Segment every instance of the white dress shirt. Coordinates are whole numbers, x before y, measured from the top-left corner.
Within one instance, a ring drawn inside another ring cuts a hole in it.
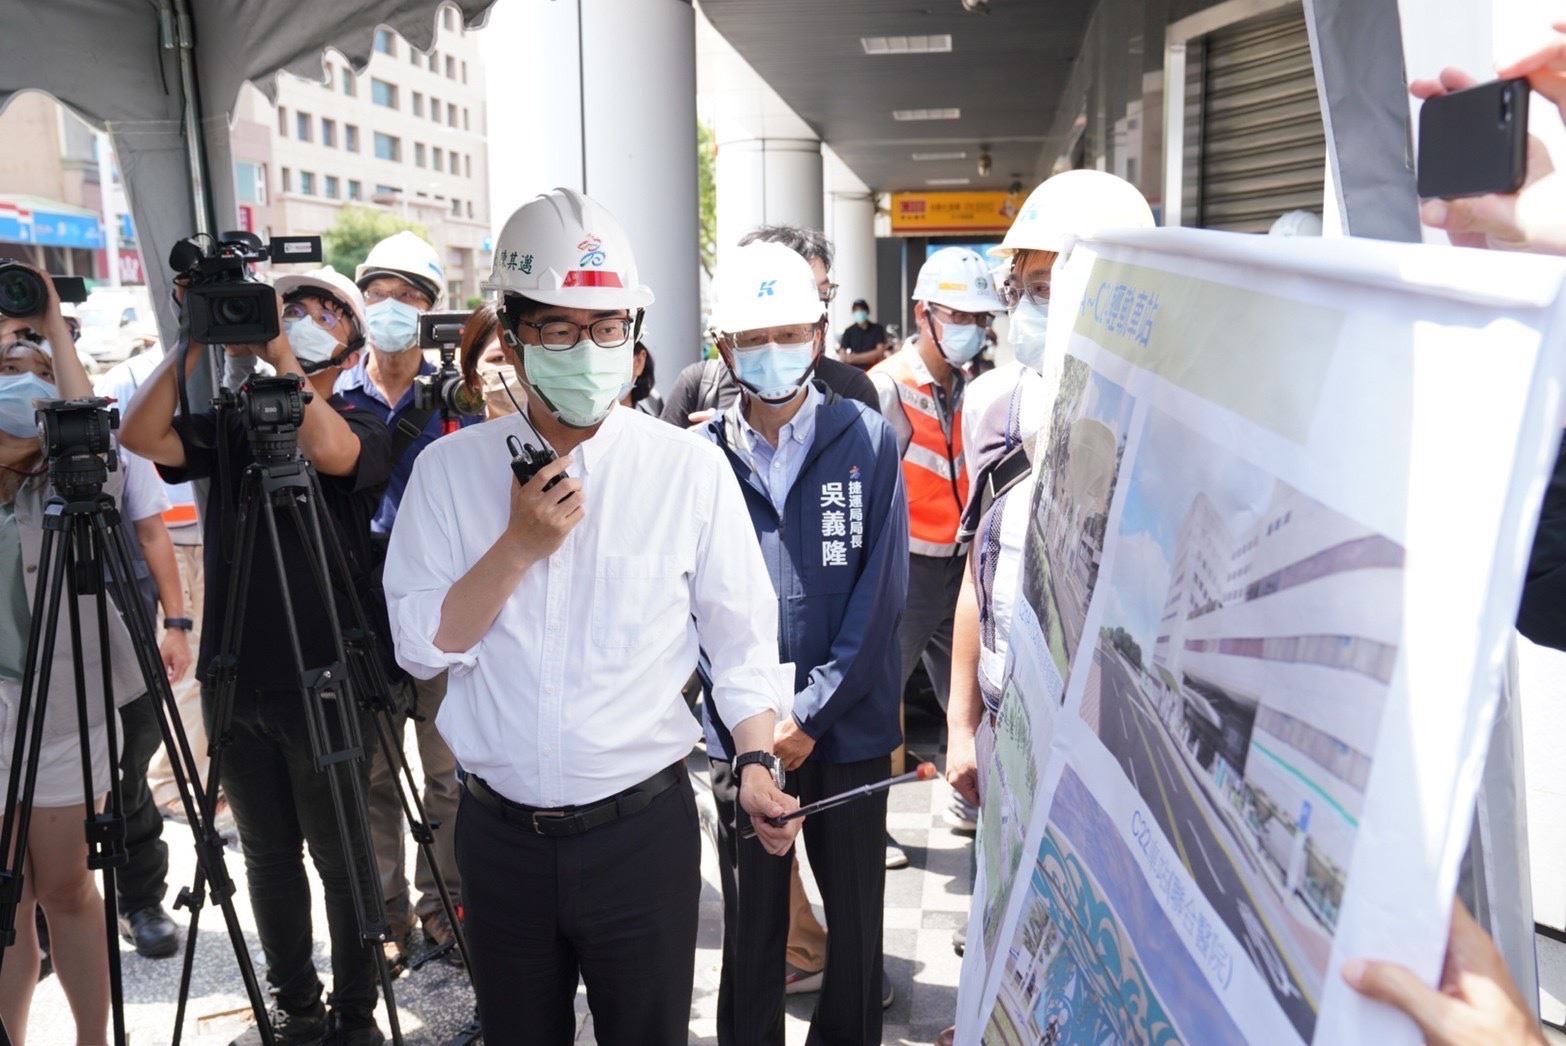
[[[736,480],[721,450],[694,434],[617,404],[594,436],[575,449],[568,474],[582,481],[586,513],[555,553],[529,568],[478,645],[464,652],[444,653],[433,645],[447,593],[495,543],[508,524],[512,477],[507,435],[538,443],[520,415],[496,419],[444,437],[419,454],[392,533],[384,579],[398,661],[414,676],[426,679],[450,668],[449,690],[436,724],[461,765],[515,802],[548,808],[589,803],[626,789],[685,757],[702,732],[680,694],[703,648],[711,659],[717,708],[734,725],[761,712],[785,715],[793,698],[793,666],[779,663],[777,601]]]

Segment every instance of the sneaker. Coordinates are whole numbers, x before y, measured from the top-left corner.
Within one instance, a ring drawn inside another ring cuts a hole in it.
[[[289,1011],[277,1003],[269,1009],[267,1016],[272,1029],[275,1046],[319,1046],[327,1042],[331,1029],[326,1006],[318,999],[311,1007],[300,1011]],[[229,1046],[261,1046],[263,1040],[258,1026],[253,1026],[233,1041]]]
[[[333,1030],[332,1046],[382,1046],[386,1038],[372,1018],[349,1019],[334,1011],[333,1016]]]
[[[885,869],[892,870],[903,868],[909,865],[909,858],[902,848],[889,838],[885,850]]]
[[[976,834],[978,811],[976,807],[968,803],[954,791],[951,796],[951,802],[943,814],[944,822],[956,832],[966,834]]]
[[[149,958],[165,958],[173,956],[179,950],[179,935],[176,925],[160,903],[119,916],[119,930],[122,938],[133,945],[137,954]]]
[[[965,955],[966,935],[966,926],[953,930],[951,941],[953,949],[957,956],[961,957]]]
[[[785,995],[809,993],[819,991],[823,982],[824,970],[808,972],[785,962]]]

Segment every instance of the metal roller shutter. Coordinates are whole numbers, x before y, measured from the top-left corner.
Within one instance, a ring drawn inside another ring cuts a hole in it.
[[[1301,8],[1293,7],[1277,13],[1256,17],[1215,30],[1203,39],[1202,59],[1197,69],[1200,105],[1199,171],[1195,187],[1198,225],[1211,228],[1264,233],[1278,215],[1297,208],[1321,213],[1324,189],[1325,139],[1307,30]]]

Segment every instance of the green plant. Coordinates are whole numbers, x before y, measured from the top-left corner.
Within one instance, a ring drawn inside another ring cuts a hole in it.
[[[716,250],[716,188],[715,165],[717,146],[714,133],[710,127],[698,122],[697,130],[699,205],[699,250],[702,267],[710,278],[714,270]]]
[[[400,231],[409,230],[428,241],[428,234],[423,226],[381,209],[364,206],[345,206],[340,210],[333,226],[323,234],[324,261],[338,272],[352,277],[357,266],[363,262],[372,247],[379,241]]]

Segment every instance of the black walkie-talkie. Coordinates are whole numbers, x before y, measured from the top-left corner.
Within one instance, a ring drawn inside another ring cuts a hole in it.
[[[556,455],[547,447],[535,447],[530,444],[523,444],[515,434],[506,436],[508,448],[513,454],[511,468],[519,485],[525,485],[541,470],[556,459]],[[547,491],[560,482],[562,475],[556,475],[543,487]]]

